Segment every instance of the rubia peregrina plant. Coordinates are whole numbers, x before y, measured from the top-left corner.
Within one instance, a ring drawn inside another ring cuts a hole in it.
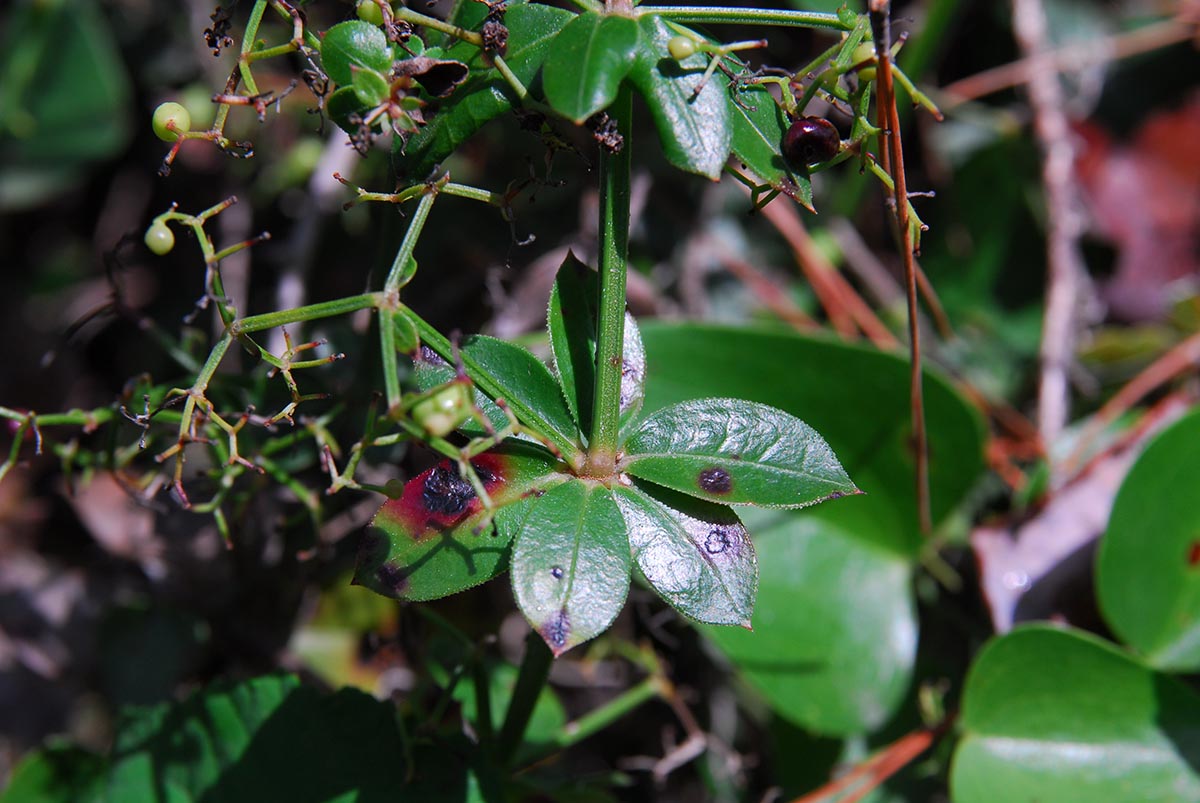
[[[190,133],[187,113],[167,103],[155,113],[155,132],[173,144],[166,166],[185,140],[201,138],[231,149],[222,132],[230,108],[245,105],[262,115],[275,96],[258,92],[250,67],[260,59],[300,52],[312,67],[302,77],[361,152],[379,135],[389,135],[400,189],[391,194],[358,190],[352,202],[414,203],[402,243],[380,290],[292,309],[243,317],[221,283],[220,259],[254,240],[217,250],[203,226],[229,202],[193,216],[171,209],[156,218],[144,236],[149,249],[163,254],[174,245],[171,222],[191,228],[206,260],[203,305],[214,304],[223,330],[205,361],[179,359],[194,372],[191,386],[145,393],[142,414],[124,413],[149,432],[152,420],[167,420],[176,433],[157,458],[175,462],[169,483],[185,506],[185,452],[200,444],[217,458],[215,495],[193,508],[211,512],[228,535],[222,505],[244,471],[264,473],[293,489],[319,523],[319,503],[272,460],[275,442],[247,449],[246,434],[286,423],[317,447],[330,480],[329,493],[351,488],[388,494],[360,551],[355,581],[388,596],[421,601],[456,593],[509,570],[518,606],[555,655],[605,631],[620,612],[635,574],[684,616],[699,622],[749,626],[758,581],[753,546],[732,505],[798,508],[858,491],[820,435],[789,413],[741,399],[697,399],[641,416],[647,367],[637,324],[625,310],[634,95],[644,102],[670,164],[715,181],[727,171],[750,188],[756,206],[783,195],[812,208],[811,174],[854,157],[891,188],[896,184],[869,151],[884,129],[870,123],[875,63],[868,15],[673,6],[578,0],[576,12],[538,3],[459,1],[446,21],[379,0],[358,3],[358,17],[315,35],[292,5],[278,0],[259,0],[253,5],[238,58],[211,130]],[[486,123],[511,111],[555,149],[563,126],[586,125],[598,145],[600,205],[598,265],[593,270],[570,255],[558,271],[547,313],[552,369],[524,347],[489,337],[446,337],[403,301],[403,291],[416,272],[418,242],[436,201],[446,195],[482,202],[508,213],[516,189],[497,192],[456,183],[438,166]],[[305,342],[276,355],[256,342],[257,333],[366,309],[377,312],[383,382],[382,405],[371,405],[361,439],[345,454],[328,432],[328,419],[297,418],[297,408],[319,394],[301,394],[294,372],[327,365],[342,354],[298,359],[320,345]],[[696,23],[808,26],[839,33],[839,40],[801,71],[750,70],[736,55],[763,42],[720,43],[690,27]],[[222,412],[210,389],[220,363],[235,342],[268,365],[287,385],[289,400],[277,413]],[[368,447],[421,441],[445,459],[398,489],[361,484],[355,474]],[[848,139],[805,111],[816,96],[845,110],[853,120]],[[259,44],[258,29],[270,8],[292,23],[292,39],[274,48]],[[209,37],[215,50],[231,44],[229,16],[218,8]],[[413,360],[417,391],[402,388],[401,358]],[[918,104],[932,106],[890,63],[890,73]],[[5,410],[25,430],[47,422],[42,416]],[[917,238],[923,225],[906,200],[908,235]]]

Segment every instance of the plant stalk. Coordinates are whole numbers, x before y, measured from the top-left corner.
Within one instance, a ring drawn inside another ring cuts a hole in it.
[[[504,765],[512,760],[521,742],[538,698],[547,681],[553,657],[549,648],[536,631],[531,631],[526,638],[526,650],[497,744],[496,757]]]
[[[614,155],[602,150],[600,161],[600,241],[598,275],[599,287],[599,303],[597,327],[596,382],[594,393],[592,428],[584,473],[589,476],[608,477],[614,472],[619,443],[621,379],[622,380],[628,239],[630,214],[631,122],[632,113],[631,92],[623,86],[609,111],[625,138],[622,149]]]

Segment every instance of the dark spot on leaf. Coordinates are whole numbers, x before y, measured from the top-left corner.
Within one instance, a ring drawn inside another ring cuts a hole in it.
[[[447,515],[457,515],[466,510],[467,506],[476,496],[474,489],[468,481],[462,477],[456,465],[446,462],[437,465],[426,477],[422,494],[423,504],[429,512]]]
[[[554,651],[558,651],[566,645],[570,632],[570,620],[567,612],[564,607],[559,613],[548,621],[541,630],[541,634]]]
[[[726,470],[715,466],[701,470],[698,476],[698,484],[701,490],[715,494],[728,494],[732,488],[732,478]]]
[[[705,550],[711,554],[718,554],[724,552],[729,543],[728,535],[721,528],[712,528],[708,534],[705,543]]]
[[[828,495],[827,500],[833,500],[841,498],[845,495],[843,492],[838,491],[834,491]]]
[[[551,575],[556,579],[561,579],[564,575],[564,569],[560,566],[553,566],[550,571]]]
[[[1200,539],[1196,539],[1190,545],[1188,551],[1188,566],[1194,568],[1200,566]]]
[[[376,570],[375,577],[381,587],[397,595],[402,594],[408,584],[407,575],[403,568],[393,563],[385,563]]]

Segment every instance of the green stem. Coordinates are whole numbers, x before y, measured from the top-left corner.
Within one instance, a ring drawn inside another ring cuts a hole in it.
[[[525,653],[497,744],[497,758],[502,765],[510,762],[514,757],[523,737],[537,700],[546,683],[553,657],[548,647],[536,631],[531,631],[527,637]]]
[[[537,760],[574,745],[607,727],[648,701],[661,695],[662,681],[658,676],[651,676],[623,692],[615,698],[564,726],[554,734],[539,753]]]
[[[630,210],[631,92],[623,86],[609,112],[625,136],[624,147],[616,155],[601,151],[600,168],[600,245],[598,278],[600,287],[597,329],[596,382],[594,394],[592,427],[585,473],[592,476],[605,477],[613,473],[619,444],[621,379],[622,379],[628,235]]]
[[[746,8],[699,7],[681,6],[641,6],[635,12],[638,16],[650,14],[677,22],[690,24],[717,23],[810,27],[839,31],[849,31],[854,27],[845,23],[834,13]]]
[[[378,306],[381,300],[380,293],[367,293],[281,311],[249,316],[233,322],[229,329],[234,336],[241,334],[260,331],[284,325],[330,317]]]
[[[385,282],[384,292],[387,296],[397,294],[406,276],[406,267],[415,250],[416,244],[422,231],[432,206],[441,188],[436,189],[428,189],[422,197],[415,211]]]

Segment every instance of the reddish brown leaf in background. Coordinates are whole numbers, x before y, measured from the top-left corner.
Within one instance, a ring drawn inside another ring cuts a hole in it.
[[[1178,109],[1160,112],[1148,118],[1128,143],[1114,142],[1106,132],[1087,122],[1077,128],[1084,141],[1077,165],[1093,233],[1115,245],[1118,254],[1113,276],[1101,284],[1101,293],[1113,318],[1129,321],[1159,320],[1166,313],[1172,294],[1171,284],[1181,279],[1200,277],[1200,153],[1193,145],[1200,141],[1200,95],[1194,95]]]

